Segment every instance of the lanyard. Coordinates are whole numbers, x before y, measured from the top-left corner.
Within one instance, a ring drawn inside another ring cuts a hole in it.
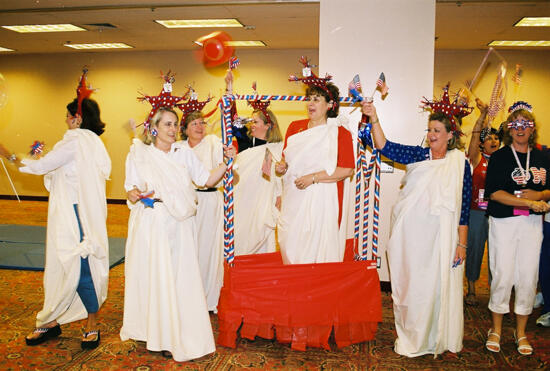
[[[530,154],[531,150],[529,147],[527,154],[526,165],[526,169],[524,169],[521,165],[518,157],[513,145],[509,145],[514,155],[517,164],[520,170],[523,177],[523,184],[526,185],[529,179],[529,172]]]

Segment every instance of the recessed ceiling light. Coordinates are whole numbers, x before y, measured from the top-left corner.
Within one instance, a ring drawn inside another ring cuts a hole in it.
[[[7,48],[1,47],[0,48],[0,52],[6,52],[13,51],[15,50]]]
[[[192,20],[156,20],[154,21],[168,28],[203,28],[226,27],[245,27],[236,19],[196,19]]]
[[[116,49],[133,48],[133,47],[124,43],[90,43],[88,44],[64,44],[64,46],[69,47],[75,49]]]
[[[251,40],[249,41],[243,40],[241,41],[227,41],[226,40],[225,45],[235,47],[265,47],[266,45],[263,41],[257,40]]]
[[[550,17],[524,17],[519,21],[513,26],[520,27],[550,27]]]
[[[86,29],[70,24],[48,24],[44,25],[28,25],[6,26],[2,26],[3,28],[11,30],[17,32],[21,33],[44,32],[62,32],[83,31],[87,31]]]
[[[545,47],[550,46],[550,41],[548,40],[529,41],[525,40],[514,41],[496,40],[488,44],[488,46],[508,46],[531,47]]]

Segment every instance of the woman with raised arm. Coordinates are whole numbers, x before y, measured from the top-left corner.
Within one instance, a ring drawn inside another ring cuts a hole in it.
[[[542,238],[542,215],[549,210],[550,190],[548,171],[550,164],[549,157],[534,147],[537,138],[536,123],[531,106],[524,102],[517,102],[510,107],[503,138],[504,147],[492,154],[487,171],[485,193],[490,198],[487,211],[489,216],[489,261],[492,278],[490,293],[489,309],[492,314],[492,326],[488,333],[486,348],[492,352],[499,352],[502,333],[502,321],[504,314],[509,313],[511,292],[514,287],[514,307],[516,326],[514,336],[518,352],[522,355],[531,355],[533,351],[525,332],[528,318],[532,311],[538,277],[538,270]]]
[[[468,243],[467,257],[465,265],[465,272],[468,283],[468,290],[465,299],[465,304],[474,306],[478,304],[475,292],[475,283],[479,278],[483,256],[488,235],[488,219],[486,213],[488,199],[485,196],[485,181],[488,162],[492,153],[499,149],[500,145],[500,141],[497,130],[485,125],[488,108],[478,97],[475,102],[480,112],[480,115],[475,124],[472,133],[468,150],[468,158],[473,169],[472,182],[472,199],[470,205],[470,216],[468,232]]]
[[[471,178],[470,167],[462,151],[463,145],[460,140],[460,128],[455,117],[447,112],[451,112],[459,118],[471,113],[468,107],[449,102],[447,85],[441,102],[423,102],[434,110],[428,120],[427,147],[403,145],[386,140],[373,103],[362,103],[363,113],[370,118],[374,146],[387,158],[408,166],[399,197],[392,211],[392,226],[387,250],[391,279],[394,314],[397,336],[394,349],[398,354],[413,357],[429,354],[437,355],[445,351],[458,352],[462,350],[463,326],[463,262],[466,256],[469,209],[471,194]],[[369,136],[364,132],[359,134],[365,144],[373,145]]]
[[[111,171],[111,161],[103,143],[98,137],[104,132],[105,125],[100,118],[100,109],[95,101],[87,98],[91,93],[85,85],[85,72],[82,77],[77,99],[68,104],[66,122],[68,129],[61,140],[42,158],[35,160],[25,159],[21,160],[15,155],[11,155],[0,143],[0,154],[19,167],[20,172],[44,176],[44,184],[49,193],[44,277],[44,304],[36,319],[36,329],[26,337],[26,344],[32,346],[61,335],[60,325],[87,318],[81,344],[83,349],[94,349],[100,344],[100,332],[97,322],[97,314],[107,296],[109,268],[109,254],[106,224],[107,210],[106,206],[105,183]]]
[[[224,270],[223,265],[224,254],[223,235],[223,193],[218,188],[219,183],[211,187],[207,187],[195,185],[195,191],[198,203],[196,217],[198,260],[208,307],[208,311],[216,311],[223,281]],[[206,135],[206,124],[201,110],[194,110],[190,112],[184,111],[182,117],[182,125],[181,130],[183,141],[183,145],[192,150],[207,170],[211,171],[223,163],[223,146],[220,138],[214,135]]]
[[[127,191],[128,205],[131,209],[126,248],[124,316],[120,335],[122,340],[133,339],[146,342],[147,349],[161,352],[165,356],[181,362],[201,357],[216,350],[197,258],[195,217],[197,206],[195,186],[213,187],[221,178],[226,168],[225,163],[208,172],[190,148],[176,141],[179,130],[178,116],[170,107],[161,107],[154,115],[149,126],[145,142],[135,138],[126,161],[126,174],[125,187]],[[226,149],[226,155],[232,156],[231,151]]]

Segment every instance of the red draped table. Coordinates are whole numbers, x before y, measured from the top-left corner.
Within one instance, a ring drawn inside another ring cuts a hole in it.
[[[306,264],[286,265],[282,263],[281,254],[277,253],[236,256],[234,262],[234,266],[225,268],[224,285],[222,289],[218,308],[219,328],[218,345],[234,348],[239,329],[241,337],[253,340],[257,336],[269,339],[276,337],[280,343],[291,343],[291,349],[304,351],[307,346],[330,349],[329,338],[333,329],[336,346],[341,347],[374,339],[378,323],[382,321],[380,285],[375,261],[345,261],[341,263]]]

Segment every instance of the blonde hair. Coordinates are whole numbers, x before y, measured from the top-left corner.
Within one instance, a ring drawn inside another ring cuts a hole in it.
[[[149,123],[149,130],[146,131],[143,141],[146,145],[147,144],[155,143],[156,137],[151,134],[152,129],[157,128],[162,116],[165,112],[169,112],[175,115],[177,121],[179,120],[178,116],[175,110],[171,107],[160,107],[151,119]]]
[[[269,124],[265,114],[261,109],[257,109],[252,112],[252,114],[257,114],[264,123],[269,126],[266,135],[266,141],[269,143],[281,142],[283,140],[276,117],[272,111],[266,108],[266,112],[269,117],[270,124]]]

